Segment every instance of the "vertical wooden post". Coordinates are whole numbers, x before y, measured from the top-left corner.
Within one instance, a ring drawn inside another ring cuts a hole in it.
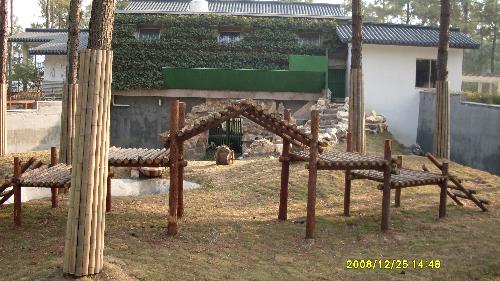
[[[401,193],[402,189],[400,188],[396,188],[395,193],[395,207],[398,208],[400,207],[401,201]],[[403,158],[400,154],[398,157],[397,155],[397,167],[398,169],[402,169],[402,166]]]
[[[178,173],[179,175],[178,162],[179,157],[178,148],[178,144],[177,137],[179,121],[179,100],[175,100],[171,101],[170,108],[170,134],[171,138],[170,145],[170,154],[169,158],[170,162],[170,179],[169,202],[169,211],[168,220],[167,235],[172,236],[177,234],[177,211],[178,189],[179,180]]]
[[[290,141],[283,139],[282,157],[280,159],[282,163],[281,178],[280,200],[279,207],[279,211],[278,220],[286,221],[287,217],[287,208],[288,194],[289,176],[290,158],[289,153],[290,155]],[[289,123],[291,122],[291,109],[284,109],[284,120]]]
[[[315,219],[316,192],[317,177],[318,154],[318,144],[319,124],[320,118],[318,110],[312,110],[311,115],[311,131],[312,139],[310,148],[309,163],[308,193],[307,209],[306,232],[306,239],[314,239]]]
[[[179,179],[178,182],[178,201],[177,216],[179,219],[182,218],[184,211],[183,189],[184,171],[184,157],[183,142],[179,140],[178,145],[179,161],[180,165],[178,165],[179,174],[178,175]],[[179,122],[178,128],[181,129],[185,126],[186,103],[180,101],[179,106],[179,119],[178,124]]]
[[[449,166],[448,162],[443,162],[442,165],[442,175],[446,178],[440,185],[441,190],[440,191],[440,195],[439,214],[439,218],[444,218],[446,215],[447,194],[448,179],[449,173]]]
[[[21,186],[19,181],[21,176],[21,170],[20,161],[19,157],[15,157],[14,160],[14,187],[13,185],[14,191],[14,221],[16,226],[21,226],[22,221],[21,216]]]
[[[346,170],[345,173],[345,181],[344,202],[344,216],[349,216],[350,214],[350,203],[351,185],[352,183],[350,175],[350,170]],[[348,152],[352,152],[352,136],[350,132],[348,132],[346,138],[347,146],[346,151]]]
[[[381,231],[387,231],[389,227],[390,204],[391,184],[391,179],[392,165],[391,161],[392,157],[391,146],[391,140],[385,140],[384,149],[384,158],[386,162],[384,169],[383,197],[382,202],[382,214]]]
[[[58,188],[54,187],[51,187],[51,198],[52,208],[57,208],[58,206]],[[57,165],[58,161],[57,148],[55,147],[51,147],[51,158],[50,167]]]
[[[107,185],[106,192],[106,212],[110,212],[112,208],[112,197],[111,193],[112,189],[111,183],[112,185],[112,179],[113,175],[109,170],[109,166],[108,169]]]

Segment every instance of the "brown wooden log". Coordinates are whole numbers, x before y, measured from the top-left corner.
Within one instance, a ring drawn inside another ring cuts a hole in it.
[[[112,178],[114,174],[108,171],[107,183],[106,194],[106,212],[111,212],[112,206],[112,198],[111,194],[112,188]]]
[[[448,191],[447,190],[447,195],[454,200],[454,202],[460,206],[463,206],[463,203],[460,201],[458,199],[456,195]]]
[[[290,156],[289,158],[290,151],[290,142],[284,138],[283,141],[282,155],[280,158],[282,164],[281,175],[281,183],[280,196],[279,211],[278,220],[286,221],[287,217],[288,189],[289,183]],[[291,120],[291,113],[290,109],[285,109],[284,113],[284,117],[285,121],[290,122]]]
[[[432,155],[433,154],[427,153],[426,154],[427,158],[439,169],[442,170],[442,165],[437,158]]]
[[[179,174],[178,185],[178,203],[177,216],[179,219],[182,218],[184,211],[184,199],[183,192],[184,170],[184,165],[178,165]],[[179,123],[178,128],[182,128],[185,126],[186,104],[187,103],[181,102],[179,104]],[[184,162],[184,156],[183,141],[178,141],[179,164]]]
[[[14,160],[14,187],[13,185],[14,191],[14,221],[16,226],[21,226],[22,222],[21,213],[21,186],[19,182],[19,180],[21,176],[21,172],[20,161],[19,157],[15,157]]]
[[[386,164],[384,170],[383,196],[382,203],[382,215],[381,230],[386,232],[389,228],[390,204],[390,197],[392,166],[391,162],[392,158],[391,144],[391,140],[385,140],[384,147],[384,159],[386,160]]]
[[[401,203],[401,188],[396,188],[395,193],[395,207],[398,208],[400,207]],[[402,169],[403,163],[403,158],[400,154],[398,157],[397,155],[397,168],[398,170]]]
[[[178,171],[179,173],[178,164],[179,155],[178,148],[178,141],[177,136],[179,121],[179,100],[173,100],[170,105],[170,134],[171,138],[170,145],[170,178],[169,201],[169,211],[168,220],[167,235],[172,236],[177,235],[177,220],[178,186],[179,180]]]
[[[445,178],[445,180],[439,184],[440,188],[441,188],[440,195],[439,214],[439,218],[444,218],[446,215],[446,201],[448,194],[447,195],[448,179],[448,171],[449,167],[447,162],[443,163],[442,164],[442,174]]]
[[[309,152],[309,167],[308,190],[307,212],[306,229],[306,239],[314,239],[315,221],[316,190],[317,178],[317,171],[318,153],[319,155],[318,146],[319,123],[320,117],[318,110],[311,110],[311,133],[312,139]]]
[[[51,200],[52,208],[57,208],[58,206],[58,188],[54,187],[52,187],[51,190]],[[58,164],[56,163],[58,162],[57,148],[55,147],[51,147],[51,160],[50,167],[53,167]]]

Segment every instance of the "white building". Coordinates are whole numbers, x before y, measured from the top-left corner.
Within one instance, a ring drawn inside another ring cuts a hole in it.
[[[362,61],[364,76],[365,102],[366,114],[373,110],[387,117],[389,129],[402,144],[411,145],[416,143],[418,113],[419,109],[419,92],[434,87],[435,73],[439,32],[438,28],[406,25],[365,23],[363,27],[363,42]],[[124,10],[116,13],[141,14],[152,15],[165,13],[178,14],[223,14],[241,16],[256,16],[297,17],[321,19],[336,19],[339,24],[336,34],[347,51],[330,54],[328,77],[330,87],[336,100],[346,98],[350,63],[350,54],[351,26],[348,18],[342,12],[339,5],[308,3],[295,3],[276,1],[256,1],[210,0],[199,11],[190,9],[200,8],[198,4],[189,5],[187,1],[158,0],[154,1],[144,0],[132,0]],[[13,36],[9,41],[18,42],[29,42],[30,47],[29,53],[33,55],[45,55],[45,82],[65,81],[66,56],[66,44],[67,36],[64,30],[49,31],[27,29],[26,32]],[[450,87],[450,91],[460,91],[462,82],[462,71],[463,49],[480,47],[477,43],[467,35],[453,28],[450,33],[450,47],[448,63]],[[159,38],[160,30],[159,26],[142,26],[137,26],[137,37]],[[146,96],[162,96],[176,97],[159,90],[155,92],[138,89],[122,94],[139,98]],[[81,46],[86,46],[88,31],[83,31],[82,35]],[[52,37],[46,35],[52,31]],[[231,32],[233,37],[238,32]],[[121,95],[115,91],[113,95]]]
[[[363,36],[362,63],[364,79],[365,109],[367,113],[373,110],[387,117],[390,131],[403,145],[411,145],[416,143],[419,106],[419,91],[434,88],[439,36],[439,28],[405,25],[365,23],[363,27]],[[479,44],[457,29],[452,29],[450,33],[450,45],[448,62],[449,86],[451,92],[461,90],[462,76],[463,48],[478,48]],[[347,71],[349,75],[351,46],[351,25],[342,25],[337,28],[337,33],[341,41],[349,45]]]

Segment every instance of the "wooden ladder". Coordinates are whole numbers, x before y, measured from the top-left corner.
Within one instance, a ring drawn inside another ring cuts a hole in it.
[[[477,198],[474,194],[478,194],[476,190],[466,188],[462,185],[462,181],[457,177],[453,175],[449,174],[448,179],[454,184],[448,184],[448,188],[447,195],[455,202],[459,205],[463,207],[463,204],[458,198],[469,200],[471,201],[484,212],[489,210],[484,206],[490,203],[486,200]],[[426,156],[438,169],[442,170],[443,165],[431,154],[427,152]],[[425,165],[421,166],[423,170],[428,172],[429,171]]]

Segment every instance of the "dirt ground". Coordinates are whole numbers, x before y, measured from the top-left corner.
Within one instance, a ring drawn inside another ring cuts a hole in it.
[[[202,189],[185,192],[185,216],[179,223],[179,236],[166,237],[168,194],[159,195],[113,198],[113,211],[106,216],[105,268],[103,273],[93,278],[97,280],[500,280],[500,178],[487,173],[452,163],[450,167],[453,173],[463,178],[466,186],[478,190],[479,196],[490,201],[489,212],[483,212],[467,201],[465,207],[456,206],[449,199],[447,219],[437,220],[439,189],[435,186],[403,189],[401,208],[391,208],[390,232],[380,233],[381,193],[373,182],[357,181],[353,184],[351,217],[343,217],[343,173],[321,171],[318,178],[316,240],[310,241],[304,240],[305,228],[307,173],[303,163],[294,164],[291,169],[288,222],[277,222],[280,179],[280,162],[266,157],[237,161],[231,166],[217,166],[211,161],[191,161],[186,169],[186,178],[203,185]],[[50,199],[37,200],[22,204],[23,226],[14,228],[11,205],[0,208],[0,280],[61,280],[65,225],[67,213],[67,194],[61,206],[56,209],[50,209]],[[348,259],[379,260],[409,260],[408,269],[346,269]],[[423,163],[432,166],[425,158],[414,156],[404,157],[404,166],[419,169]],[[440,268],[413,268],[413,261],[440,260]],[[5,175],[11,173],[12,155],[0,159],[0,174]],[[378,139],[369,149],[381,152],[381,143]],[[47,158],[48,152],[38,154]]]

